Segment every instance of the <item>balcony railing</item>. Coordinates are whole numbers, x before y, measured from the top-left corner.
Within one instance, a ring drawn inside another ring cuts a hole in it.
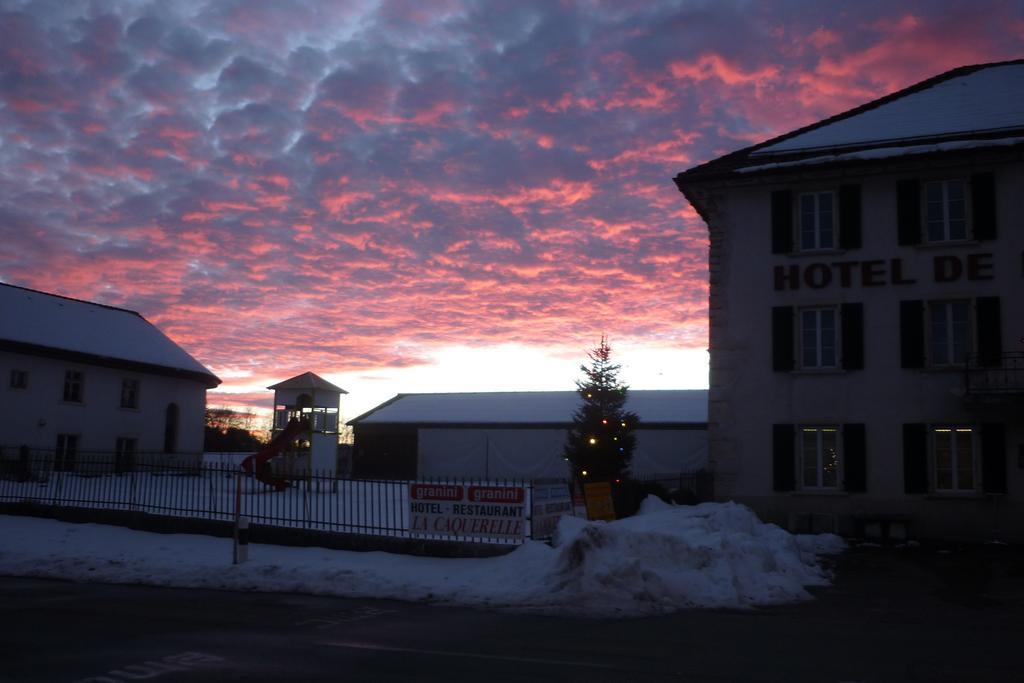
[[[965,366],[965,392],[967,397],[1015,396],[1024,396],[1024,352],[1004,352],[999,357],[1000,365],[981,365],[979,354],[969,354]]]

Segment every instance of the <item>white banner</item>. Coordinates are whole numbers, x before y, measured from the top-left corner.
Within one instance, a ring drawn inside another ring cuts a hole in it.
[[[482,484],[411,483],[409,487],[410,513],[410,531],[417,536],[483,537],[507,540],[524,539],[526,530],[526,486],[513,486]]]

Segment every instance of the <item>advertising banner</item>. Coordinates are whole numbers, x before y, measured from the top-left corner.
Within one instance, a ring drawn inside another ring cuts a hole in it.
[[[532,491],[532,504],[531,535],[533,539],[546,539],[551,537],[562,515],[573,515],[573,499],[567,482],[559,480],[544,482],[538,480],[533,482]]]
[[[410,511],[410,531],[417,536],[437,536],[491,538],[506,541],[524,539],[526,530],[526,486],[479,484],[411,483],[409,489]]]

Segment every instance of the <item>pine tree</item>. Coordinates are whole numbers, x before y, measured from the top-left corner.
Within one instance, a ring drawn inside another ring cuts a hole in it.
[[[628,470],[635,446],[636,415],[625,411],[628,387],[618,381],[619,365],[611,362],[611,349],[603,335],[600,345],[587,353],[592,363],[580,366],[585,378],[576,382],[582,403],[574,414],[574,420],[563,455],[571,462],[574,477],[578,480],[613,480],[628,476]]]

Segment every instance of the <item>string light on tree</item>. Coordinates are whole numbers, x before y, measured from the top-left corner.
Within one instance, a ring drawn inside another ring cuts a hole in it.
[[[598,347],[588,352],[590,365],[580,365],[585,377],[577,382],[577,390],[582,402],[574,415],[574,419],[563,455],[572,463],[575,476],[601,480],[614,480],[626,477],[635,444],[634,430],[637,419],[636,414],[624,412],[628,388],[618,381],[619,365],[611,362],[611,349],[603,336]]]

